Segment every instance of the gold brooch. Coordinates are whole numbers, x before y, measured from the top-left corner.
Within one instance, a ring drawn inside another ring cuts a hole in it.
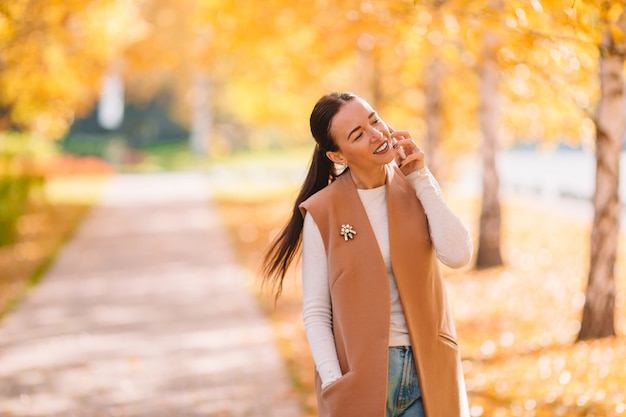
[[[350,224],[342,224],[341,227],[340,231],[340,235],[344,237],[344,241],[348,241],[349,239],[353,239],[354,237],[357,233],[352,227]]]

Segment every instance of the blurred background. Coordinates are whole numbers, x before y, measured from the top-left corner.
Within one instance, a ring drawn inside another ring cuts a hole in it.
[[[450,204],[472,230],[476,255],[471,266],[461,271],[446,271],[458,325],[473,416],[626,416],[626,372],[622,366],[626,351],[624,232],[619,228],[626,216],[620,197],[626,195],[624,69],[626,22],[623,1],[383,0],[313,0],[308,2],[231,0],[0,0],[0,312],[6,315],[43,276],[59,250],[98,201],[103,189],[116,175],[190,171],[206,173],[212,195],[262,309],[273,322],[276,340],[307,416],[315,413],[310,360],[299,316],[298,265],[277,307],[256,284],[259,261],[268,243],[287,219],[314,147],[307,120],[317,98],[331,91],[352,91],[365,98],[391,126],[409,130],[427,155],[427,163],[442,185]]]

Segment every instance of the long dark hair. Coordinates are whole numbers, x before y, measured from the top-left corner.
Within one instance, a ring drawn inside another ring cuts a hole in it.
[[[355,98],[354,94],[346,92],[336,92],[324,96],[316,103],[310,117],[310,129],[316,143],[308,173],[294,204],[291,218],[278,236],[270,245],[265,255],[262,271],[263,275],[263,283],[270,283],[275,293],[275,300],[279,297],[282,291],[284,278],[289,267],[299,251],[304,220],[299,208],[300,204],[318,191],[327,186],[336,179],[338,175],[333,162],[326,155],[327,151],[337,151],[338,147],[330,132],[330,128],[332,120],[342,106],[347,102]]]

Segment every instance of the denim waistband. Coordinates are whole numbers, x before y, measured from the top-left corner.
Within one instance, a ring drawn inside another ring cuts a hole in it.
[[[408,346],[390,346],[389,349],[392,350],[392,349],[394,350],[407,351],[411,351],[412,349],[411,345],[406,345]]]

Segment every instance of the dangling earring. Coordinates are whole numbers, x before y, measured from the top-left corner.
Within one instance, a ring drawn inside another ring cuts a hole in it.
[[[336,175],[340,175],[342,173],[348,168],[348,164],[347,163],[339,164],[338,163],[334,163],[334,167]]]

